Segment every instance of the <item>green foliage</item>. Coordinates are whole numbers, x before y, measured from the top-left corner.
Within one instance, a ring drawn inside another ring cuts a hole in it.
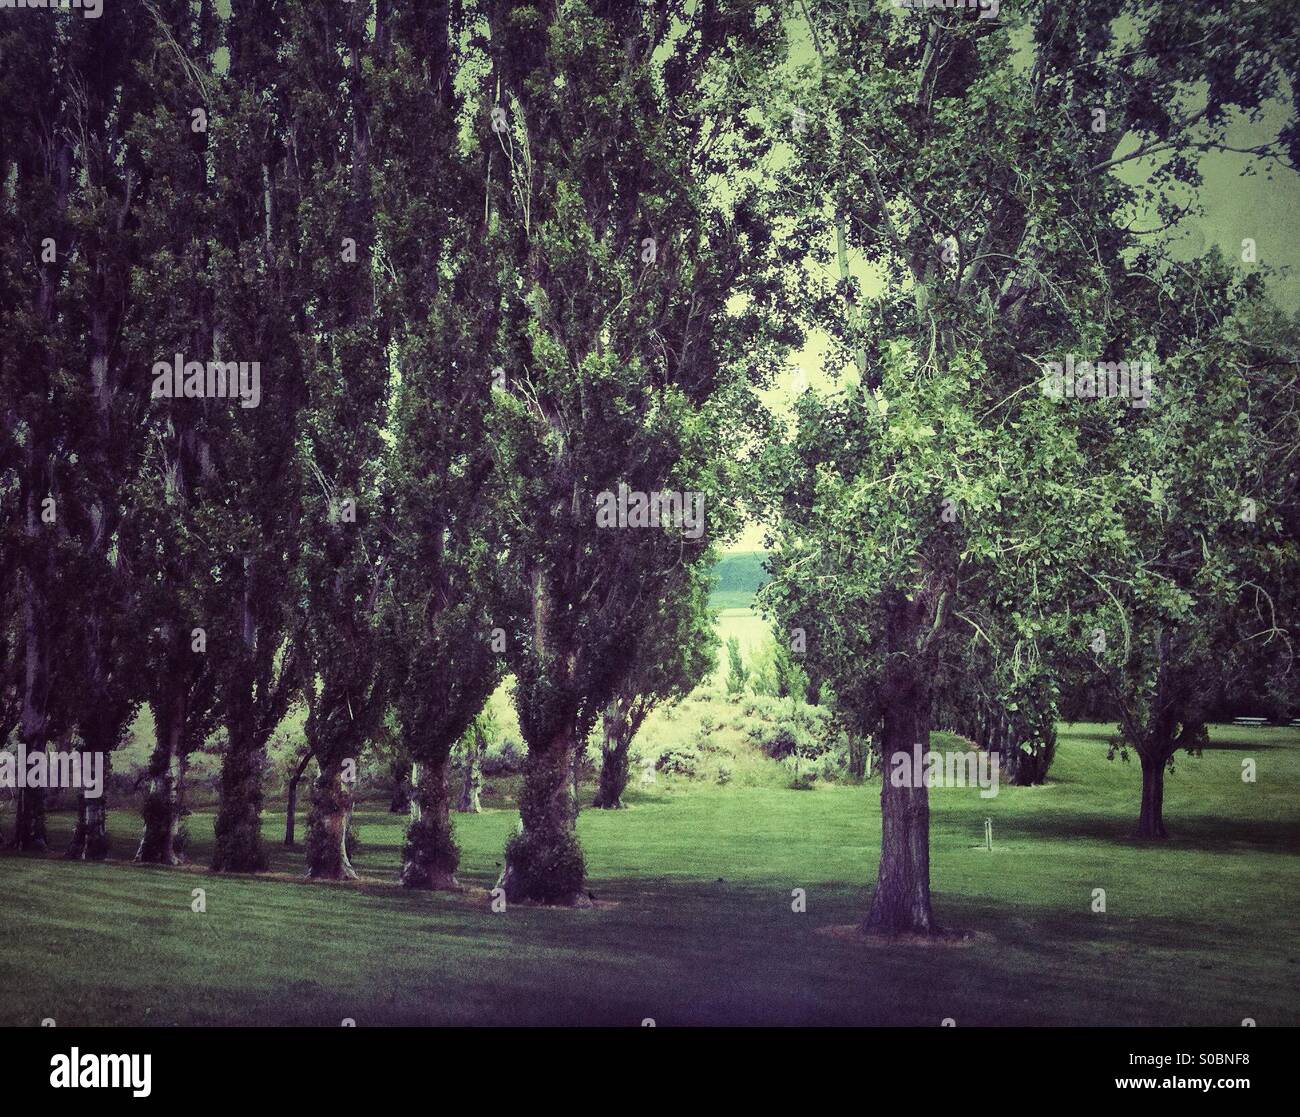
[[[1128,474],[1120,506],[1122,530],[1113,538],[1104,564],[1090,573],[1099,591],[1071,611],[1071,663],[1117,710],[1124,743],[1158,767],[1170,763],[1178,750],[1198,748],[1212,706],[1238,687],[1299,695],[1284,634],[1296,630],[1300,617],[1295,589],[1300,571],[1300,503],[1292,458],[1300,433],[1294,363],[1300,350],[1300,332],[1215,256],[1170,270],[1159,281],[1181,308],[1171,315],[1135,305],[1129,329],[1149,331],[1163,355],[1160,403],[1136,431],[1098,421],[1093,432],[1095,467]]]
[[[802,109],[807,125],[792,141],[786,216],[796,244],[823,267],[818,280],[796,265],[789,284],[803,324],[831,338],[823,367],[832,387],[798,397],[793,432],[772,445],[755,488],[774,496],[773,579],[759,597],[784,631],[805,630],[809,678],[828,685],[845,724],[896,748],[931,718],[976,641],[1006,697],[1031,691],[1076,660],[1083,618],[1111,610],[1108,673],[1133,672],[1147,697],[1173,694],[1154,683],[1155,663],[1207,663],[1230,646],[1217,624],[1195,624],[1203,608],[1246,588],[1243,570],[1222,561],[1219,541],[1247,532],[1230,524],[1244,475],[1279,512],[1256,525],[1262,593],[1277,602],[1293,497],[1268,478],[1270,452],[1245,453],[1259,425],[1228,420],[1251,400],[1288,396],[1267,368],[1292,348],[1238,332],[1214,262],[1186,268],[1170,259],[1170,236],[1144,239],[1135,230],[1135,208],[1175,228],[1186,213],[1181,185],[1200,185],[1194,151],[1222,144],[1229,119],[1278,92],[1288,67],[1262,47],[1275,30],[1275,11],[1253,7],[1224,39],[1217,10],[1199,9],[1171,28],[1166,4],[1026,5],[996,21],[904,15],[867,4],[807,10],[816,62],[772,78],[775,96]],[[1042,388],[1044,363],[1068,354],[1154,364],[1156,388],[1148,409],[1131,408],[1127,399],[1053,399]],[[1154,163],[1140,188],[1107,171],[1149,150]],[[1107,128],[1089,133],[1078,121],[1106,88]],[[1255,633],[1290,630],[1265,607],[1252,618]],[[1197,711],[1169,706],[1167,720],[1195,728]],[[1208,71],[1210,108],[1201,112],[1201,81]],[[1295,142],[1285,131],[1269,154]],[[1282,403],[1273,420],[1297,411]]]
[[[732,698],[738,698],[745,693],[749,678],[749,670],[745,664],[740,651],[739,641],[737,637],[732,637],[727,640],[728,670],[726,685],[728,695]]]
[[[545,830],[520,830],[511,836],[505,845],[505,858],[518,882],[520,896],[542,903],[565,904],[582,891],[585,885],[586,869],[584,854],[575,836],[569,831],[550,832]]]
[[[798,696],[801,700],[807,691],[809,683],[808,676],[792,653],[786,642],[773,636],[768,639],[752,657],[750,683],[755,693],[781,699]]]
[[[689,779],[697,777],[700,760],[699,754],[694,748],[683,746],[675,746],[662,751],[655,762],[655,770]]]

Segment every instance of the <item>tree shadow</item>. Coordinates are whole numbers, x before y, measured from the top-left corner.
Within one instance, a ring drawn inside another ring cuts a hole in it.
[[[1059,841],[1088,838],[1129,847],[1212,852],[1239,852],[1244,849],[1278,853],[1300,853],[1300,819],[1234,819],[1221,815],[1185,815],[1166,812],[1165,821],[1170,837],[1162,841],[1141,840],[1135,836],[1137,813],[1135,808],[1133,818],[1119,818],[1066,810],[1030,816],[1004,818],[999,825],[1000,841],[1044,839]]]

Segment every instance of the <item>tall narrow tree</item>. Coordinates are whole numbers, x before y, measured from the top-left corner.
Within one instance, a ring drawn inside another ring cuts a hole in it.
[[[685,697],[715,669],[720,641],[716,631],[717,614],[709,608],[711,554],[707,552],[699,568],[684,568],[664,587],[664,599],[635,636],[627,671],[615,686],[614,696],[602,714],[601,764],[593,806],[602,809],[622,809],[622,797],[628,782],[630,745],[648,715],[657,705],[674,703]]]
[[[455,91],[465,27],[450,5],[436,4],[427,10],[393,11],[383,55],[376,66],[375,141],[388,155],[377,203],[386,276],[383,299],[399,381],[393,412],[394,443],[389,460],[391,588],[386,597],[386,665],[391,673],[401,748],[412,763],[410,817],[402,852],[401,881],[409,888],[456,889],[459,858],[450,816],[449,760],[451,752],[502,677],[504,641],[514,628],[511,584],[502,562],[504,490],[494,467],[486,424],[494,388],[490,351],[500,323],[498,277],[481,263],[493,237],[460,136],[462,104]]]
[[[659,602],[671,569],[697,561],[713,537],[726,535],[731,501],[720,485],[726,389],[737,372],[763,363],[752,308],[734,309],[733,297],[768,266],[772,231],[756,218],[752,183],[745,180],[763,146],[745,117],[753,105],[739,76],[763,68],[781,34],[776,16],[747,4],[610,8],[565,0],[551,5],[494,2],[486,7],[490,70],[482,83],[476,129],[489,212],[507,246],[500,263],[506,312],[499,358],[503,388],[495,421],[503,466],[520,479],[515,555],[528,603],[521,637],[510,645],[517,711],[528,749],[520,806],[522,829],[507,845],[503,887],[510,900],[586,903],[584,858],[576,836],[571,773],[575,750],[613,695],[633,637]],[[699,522],[634,526],[597,518],[597,502],[668,491],[686,497]],[[757,355],[741,352],[747,335]]]
[[[184,772],[190,757],[214,726],[218,667],[208,649],[208,632],[223,600],[214,578],[209,516],[220,516],[221,480],[217,468],[223,400],[152,398],[152,382],[141,373],[137,381],[141,396],[148,396],[146,456],[127,499],[131,511],[125,523],[123,549],[135,573],[137,618],[142,630],[143,695],[153,714],[155,740],[147,766],[142,811],[144,828],[135,854],[139,861],[170,864],[183,858],[178,839],[183,807]],[[218,77],[214,58],[221,30],[212,3],[163,0],[151,6],[153,42],[142,63],[155,99],[151,112],[139,114],[133,126],[134,142],[141,152],[144,197],[139,208],[140,261],[134,272],[137,350],[143,371],[180,354],[203,360],[211,354],[214,331],[213,224],[212,152],[205,129]]]
[[[291,14],[287,36],[292,111],[290,115],[302,289],[307,301],[297,329],[310,396],[301,416],[300,456],[306,482],[297,530],[300,543],[301,645],[312,697],[305,733],[319,770],[312,791],[306,848],[307,876],[330,879],[355,877],[346,849],[358,760],[385,713],[378,650],[380,589],[385,573],[379,531],[383,519],[380,497],[381,429],[386,410],[389,364],[376,298],[375,223],[371,176],[371,71],[376,45],[387,40],[387,5],[381,5],[369,30],[369,5],[353,5],[327,14],[298,9]]]
[[[208,630],[208,652],[220,658],[218,709],[225,734],[212,868],[242,871],[260,870],[267,864],[260,829],[266,745],[301,683],[300,651],[291,637],[301,486],[298,447],[306,381],[300,340],[306,328],[301,281],[304,269],[321,260],[321,245],[302,239],[300,203],[306,153],[295,152],[296,90],[285,48],[290,36],[284,8],[256,0],[235,6],[223,26],[229,69],[215,86],[206,131],[213,154],[214,215],[211,276],[214,305],[209,352],[196,357],[259,364],[260,397],[255,408],[232,400],[214,401],[209,456],[218,488],[205,514],[214,551],[217,607]]]

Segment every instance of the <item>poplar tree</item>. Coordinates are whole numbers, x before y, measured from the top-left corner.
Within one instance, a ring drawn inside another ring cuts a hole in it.
[[[70,648],[58,683],[76,694],[75,721],[83,757],[98,754],[107,777],[113,750],[122,743],[139,703],[140,679],[132,669],[141,634],[133,619],[136,583],[121,548],[121,524],[128,511],[123,499],[139,464],[144,402],[135,388],[136,353],[130,329],[134,315],[130,271],[137,259],[137,234],[142,175],[139,154],[129,140],[128,129],[137,112],[147,110],[152,94],[132,63],[147,40],[148,15],[142,9],[113,20],[73,21],[70,27],[70,126],[77,138],[76,156],[80,170],[75,206],[77,234],[72,281],[77,292],[76,313],[65,318],[62,329],[78,339],[82,349],[69,457],[72,466],[65,511],[72,549],[69,570],[76,623],[69,628]],[[67,856],[100,859],[108,853],[105,795],[88,796],[84,789],[78,793],[77,819]]]
[[[29,753],[46,749],[57,714],[52,676],[60,628],[62,528],[57,517],[66,479],[65,432],[74,383],[68,372],[77,360],[75,343],[62,335],[58,321],[66,308],[73,239],[74,139],[68,124],[66,89],[69,67],[62,51],[65,28],[53,20],[24,18],[10,11],[0,23],[0,81],[7,109],[0,121],[0,190],[4,190],[0,319],[0,403],[3,409],[7,507],[5,549],[12,557],[13,599],[18,607],[10,646],[18,712],[18,740]],[[20,787],[15,793],[15,827],[11,842],[19,851],[45,849],[45,789]]]
[[[300,414],[307,397],[301,337],[306,324],[302,280],[304,269],[321,260],[322,245],[303,242],[299,205],[313,152],[297,149],[300,128],[304,141],[312,134],[297,105],[286,46],[292,34],[284,7],[257,0],[234,4],[223,26],[229,69],[215,86],[206,130],[211,150],[215,224],[210,237],[213,307],[210,349],[195,358],[260,362],[262,395],[257,407],[244,408],[232,400],[210,401],[213,500],[205,511],[215,573],[207,648],[218,661],[218,717],[225,732],[212,868],[253,872],[267,865],[260,829],[267,743],[302,682],[300,644],[292,639],[302,483],[299,452]]]
[[[501,323],[498,275],[482,264],[492,241],[473,164],[459,137],[464,107],[455,85],[463,60],[464,23],[448,4],[424,10],[393,9],[376,69],[374,138],[387,155],[375,201],[383,261],[383,310],[398,380],[392,413],[393,436],[386,491],[390,509],[386,548],[389,572],[384,598],[383,668],[390,674],[400,748],[411,764],[410,818],[402,851],[401,882],[409,888],[455,889],[459,855],[450,818],[450,753],[503,677],[505,643],[516,628],[513,584],[504,540],[505,480],[495,466],[486,424],[495,387],[491,350]]]
[[[375,221],[372,184],[371,77],[376,47],[388,40],[387,5],[381,5],[368,31],[369,5],[357,4],[326,13],[294,9],[286,33],[292,195],[284,203],[296,206],[299,277],[306,304],[295,325],[309,395],[300,416],[299,467],[305,479],[297,527],[300,569],[301,645],[310,696],[306,735],[319,772],[312,788],[306,845],[307,876],[328,879],[354,878],[346,847],[358,761],[384,716],[383,679],[378,660],[379,600],[385,564],[379,536],[381,432],[386,410],[389,363],[376,300]]]
[[[126,499],[131,510],[124,526],[124,551],[134,571],[136,616],[141,627],[142,695],[153,713],[155,739],[145,772],[142,833],[135,855],[139,861],[172,864],[184,858],[179,829],[183,814],[185,774],[190,757],[215,726],[218,644],[209,653],[209,631],[222,603],[212,572],[215,554],[211,542],[221,524],[220,420],[225,401],[155,398],[142,370],[136,385],[147,398],[145,457]],[[162,0],[152,5],[152,47],[139,62],[155,95],[149,111],[136,116],[132,142],[140,150],[146,203],[139,207],[140,261],[134,271],[139,360],[144,372],[179,353],[205,360],[211,353],[215,327],[213,158],[207,128],[218,81],[215,56],[221,28],[210,0],[194,5],[185,0]]]
[[[679,570],[679,576],[665,585],[663,599],[635,636],[627,671],[616,685],[613,697],[602,714],[601,767],[593,806],[600,809],[622,809],[622,796],[628,783],[630,745],[646,718],[655,707],[680,701],[715,670],[720,639],[716,633],[717,614],[709,608],[711,555],[707,555],[700,568]]]
[[[573,757],[626,670],[633,637],[659,605],[671,569],[700,560],[712,537],[725,537],[731,514],[721,461],[735,376],[762,365],[766,351],[752,306],[738,308],[730,301],[768,267],[772,233],[758,216],[751,175],[765,143],[745,117],[752,106],[742,76],[770,64],[781,33],[776,15],[748,4],[600,7],[562,0],[554,4],[496,3],[485,5],[487,67],[473,124],[488,212],[506,246],[494,258],[506,311],[498,350],[503,386],[493,418],[502,466],[519,479],[514,555],[527,604],[520,636],[509,644],[516,705],[528,752],[520,803],[521,829],[507,845],[502,886],[508,899],[585,904],[585,860],[574,832]],[[600,526],[596,508],[623,492],[703,494],[705,514],[700,528]]]

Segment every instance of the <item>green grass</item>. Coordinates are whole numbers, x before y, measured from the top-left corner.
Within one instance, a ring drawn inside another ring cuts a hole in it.
[[[759,646],[771,636],[772,629],[770,624],[750,608],[728,608],[722,610],[718,618],[717,631],[724,645],[719,657],[719,672],[724,678],[727,670],[725,642],[732,637],[737,637],[744,658],[748,663]]]
[[[1129,840],[1139,795],[1136,765],[1105,761],[1106,726],[1065,726],[1051,785],[980,799],[974,789],[934,790],[932,850],[936,912],[946,924],[986,935],[967,948],[871,947],[815,933],[861,918],[879,853],[878,784],[810,791],[665,782],[632,796],[627,812],[583,812],[579,826],[597,899],[610,903],[588,912],[517,907],[494,914],[483,899],[407,893],[393,885],[403,820],[377,810],[360,814],[362,887],[17,856],[0,857],[0,1024],[243,1024],[495,1024],[785,1023],[996,1024],[1238,1025],[1247,1016],[1262,1026],[1300,1023],[1300,822],[1300,735],[1293,731],[1217,729],[1203,758],[1180,758],[1166,790],[1170,843],[1149,847]],[[465,882],[490,888],[514,812],[456,817]],[[283,822],[270,814],[265,825],[278,873],[301,874],[301,853],[274,845]],[[119,811],[110,818],[116,851],[128,857],[138,829],[135,816]],[[210,850],[211,817],[191,819],[199,859]],[[994,852],[979,850],[985,817],[993,819]],[[206,888],[207,914],[191,912],[191,889]],[[1241,760],[1258,762],[1258,782],[1242,783]],[[807,913],[790,910],[794,888],[807,890]],[[1106,889],[1106,914],[1091,912],[1093,889]],[[57,814],[51,834],[61,844],[71,820]]]

